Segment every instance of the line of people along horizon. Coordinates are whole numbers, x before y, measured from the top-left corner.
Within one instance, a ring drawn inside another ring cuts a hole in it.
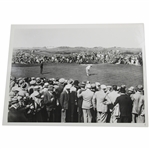
[[[97,64],[105,63],[114,64],[126,64],[131,65],[142,66],[143,65],[142,56],[142,52],[134,53],[129,52],[123,53],[119,52],[121,51],[116,51],[110,50],[112,51],[92,52],[86,52],[72,53],[68,53],[62,54],[64,53],[45,55],[41,55],[37,52],[31,52],[21,51],[17,52],[13,55],[12,62],[14,64],[37,64],[41,62],[42,61],[44,61],[44,63],[69,63],[86,64],[90,64],[88,63]]]

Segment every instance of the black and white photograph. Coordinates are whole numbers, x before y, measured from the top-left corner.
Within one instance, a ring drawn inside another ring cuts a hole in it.
[[[11,28],[9,58],[6,90],[3,121],[4,125],[33,125],[66,125],[97,126],[147,126],[147,115],[146,76],[144,38],[144,24],[100,24],[60,25],[12,25]]]

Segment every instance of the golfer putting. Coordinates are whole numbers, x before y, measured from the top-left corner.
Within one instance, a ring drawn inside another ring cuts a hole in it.
[[[86,75],[89,76],[90,76],[90,69],[92,66],[92,64],[89,64],[86,68]]]

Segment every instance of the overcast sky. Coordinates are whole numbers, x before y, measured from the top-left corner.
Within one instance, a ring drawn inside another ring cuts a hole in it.
[[[142,48],[142,44],[144,44],[144,33],[143,24],[133,24],[129,25],[82,25],[78,26],[74,25],[70,26],[71,25],[63,26],[65,25],[55,26],[14,26],[13,43],[13,47],[39,47],[48,46],[48,47],[52,46],[56,47],[61,46],[67,46],[74,47],[78,46],[89,47],[96,47],[100,46],[105,47],[111,47],[116,46],[116,47],[137,48]]]

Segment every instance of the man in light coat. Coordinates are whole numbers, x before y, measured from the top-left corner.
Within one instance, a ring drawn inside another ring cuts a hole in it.
[[[112,87],[112,91],[107,95],[106,99],[107,99],[111,102],[110,106],[110,110],[111,114],[110,123],[117,123],[118,117],[118,115],[116,111],[120,108],[119,107],[117,104],[115,107],[113,106],[115,101],[118,96],[120,96],[120,94],[118,94],[117,89],[117,85],[113,85]]]
[[[96,107],[97,111],[97,122],[100,123],[106,123],[107,118],[107,114],[108,108],[106,101],[106,94],[107,96],[106,91],[106,87],[105,85],[101,85],[101,89],[99,91],[95,92],[95,94],[93,98],[93,105],[95,109]]]
[[[137,123],[138,119],[139,114],[140,116],[140,111],[142,107],[143,105],[144,107],[144,98],[142,94],[143,88],[143,86],[142,85],[138,85],[137,88],[137,92],[131,96],[132,101],[133,101],[132,116],[132,123]]]
[[[92,99],[94,94],[91,90],[91,85],[90,84],[86,84],[86,90],[81,92],[82,93],[78,93],[78,98],[82,97],[83,99],[82,107],[83,111],[84,124],[85,123],[91,123],[92,121],[92,117],[91,110],[93,107],[92,103]]]

